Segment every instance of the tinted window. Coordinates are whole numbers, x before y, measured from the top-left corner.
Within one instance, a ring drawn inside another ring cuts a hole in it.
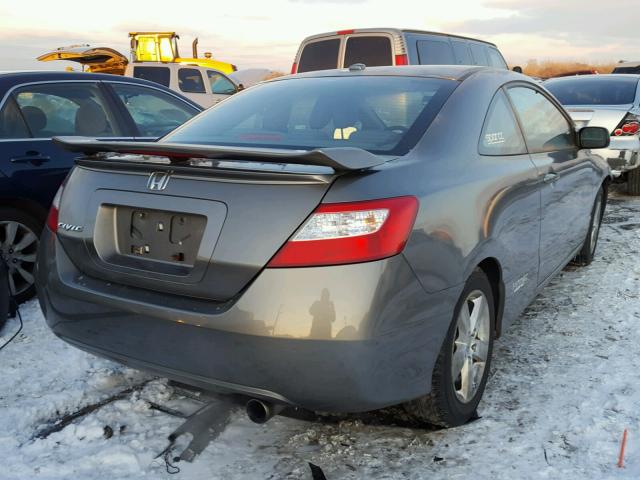
[[[121,133],[108,108],[97,85],[90,83],[70,83],[33,85],[21,88],[15,91],[14,95],[17,103],[33,137],[40,138],[47,138],[59,135],[76,135],[94,137],[116,136]]]
[[[613,73],[634,74],[640,74],[640,65],[633,67],[617,67],[611,72]]]
[[[181,68],[178,72],[178,82],[180,90],[187,93],[206,93],[205,85],[199,70],[188,68]]]
[[[498,50],[491,47],[486,47],[486,51],[490,66],[497,68],[508,68],[504,60]]]
[[[297,71],[301,73],[303,72],[337,68],[338,64],[338,57],[340,45],[340,39],[335,39],[326,40],[310,43],[304,46],[298,65]]]
[[[470,42],[470,47],[473,59],[475,65],[489,66],[488,60],[486,56],[484,45]]]
[[[368,66],[387,66],[392,65],[392,57],[391,42],[388,37],[372,36],[367,37],[351,37],[347,39],[344,62],[344,66],[347,67],[356,63],[362,63]]]
[[[223,94],[228,95],[232,94],[236,92],[236,88],[234,84],[226,77],[218,72],[208,70],[207,73],[208,79],[210,83],[210,87],[213,94]]]
[[[6,102],[0,113],[0,138],[5,139],[9,139],[26,138],[30,137],[30,133],[20,112],[13,98],[9,97]]]
[[[208,110],[166,137],[167,141],[191,143],[299,149],[310,149],[322,147],[357,147],[380,153],[402,154],[417,142],[457,83],[449,80],[406,77],[363,77],[336,77],[281,80],[256,86]]]
[[[146,137],[158,137],[167,133],[183,123],[198,113],[197,109],[169,94],[150,88],[132,85],[113,83],[112,87],[125,106],[135,123],[141,136]]]
[[[544,82],[545,87],[564,105],[610,105],[629,104],[634,103],[638,84],[638,79],[631,77],[614,78],[614,77],[605,78],[599,77],[579,77],[570,79]]]
[[[510,105],[503,92],[499,91],[495,96],[489,108],[485,121],[479,145],[479,152],[483,155],[513,155],[526,153],[526,148],[525,143]]]
[[[472,59],[468,44],[464,41],[460,41],[452,40],[451,43],[453,47],[456,63],[462,65],[473,65],[474,63]]]
[[[573,127],[553,103],[541,93],[533,89],[522,87],[512,87],[508,91],[515,109],[520,119],[530,153],[554,151],[575,147]]]
[[[166,87],[170,87],[170,72],[169,68],[165,67],[145,67],[135,66],[133,72],[134,77],[154,82],[162,85]]]
[[[420,64],[427,65],[446,65],[455,64],[452,48],[448,41],[440,40],[418,40],[417,45],[418,55]]]

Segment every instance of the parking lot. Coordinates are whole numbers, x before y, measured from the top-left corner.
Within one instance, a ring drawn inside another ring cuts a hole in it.
[[[46,326],[35,299],[21,307],[25,330],[1,353],[2,379],[0,386],[0,449],[4,453],[0,478],[95,479],[140,478],[311,478],[308,461],[320,467],[328,479],[347,478],[510,478],[639,478],[640,454],[638,436],[640,387],[635,363],[640,353],[640,262],[640,200],[613,191],[607,208],[595,262],[587,268],[568,267],[551,283],[497,343],[488,388],[478,412],[481,419],[451,430],[420,429],[412,425],[393,425],[383,413],[335,418],[296,414],[296,418],[277,416],[262,426],[251,423],[240,408],[232,413],[228,426],[194,463],[178,463],[179,473],[157,457],[167,445],[166,436],[183,421],[167,412],[174,410],[191,413],[198,405],[166,382],[81,352],[57,339]],[[59,419],[88,405],[90,411],[54,433],[45,432]],[[626,467],[618,470],[616,463],[623,429],[629,428]],[[1,344],[18,328],[18,320],[11,320],[0,339]]]

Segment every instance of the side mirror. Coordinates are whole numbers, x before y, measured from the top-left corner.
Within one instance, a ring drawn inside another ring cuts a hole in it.
[[[237,85],[236,92],[239,92],[245,89],[245,86],[241,83]]]
[[[514,72],[522,74],[523,72],[523,70],[521,66],[514,66],[512,69]]]
[[[606,128],[600,127],[584,127],[578,131],[579,143],[580,148],[591,149],[599,149],[608,147],[610,143],[610,133]]]

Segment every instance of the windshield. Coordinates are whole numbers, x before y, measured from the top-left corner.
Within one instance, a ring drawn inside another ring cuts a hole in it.
[[[592,77],[578,77],[574,79],[566,79],[555,81],[549,81],[544,83],[545,87],[564,105],[621,105],[634,103],[638,82],[638,78],[606,78],[596,76]]]
[[[415,145],[458,83],[452,80],[429,78],[378,76],[295,78],[267,83],[247,90],[204,112],[165,137],[162,141],[184,143],[255,147],[265,147],[306,150],[324,147],[358,147],[375,153],[404,154]]]

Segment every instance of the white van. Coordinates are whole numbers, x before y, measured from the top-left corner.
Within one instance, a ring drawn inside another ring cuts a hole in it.
[[[310,36],[303,40],[298,50],[291,70],[292,74],[325,69],[344,68],[357,63],[361,63],[367,66],[418,65],[480,65],[508,69],[507,64],[495,44],[480,40],[448,34],[415,30],[388,28],[378,29],[350,29]]]

